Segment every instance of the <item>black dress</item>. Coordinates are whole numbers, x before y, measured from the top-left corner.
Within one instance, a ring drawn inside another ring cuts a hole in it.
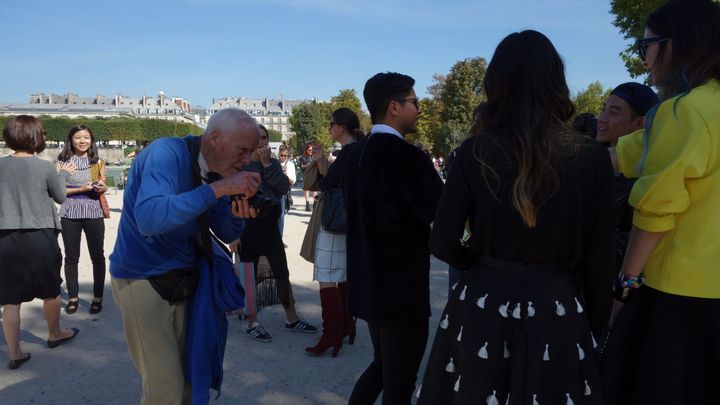
[[[560,190],[539,206],[536,227],[528,228],[510,202],[511,190],[515,172],[511,164],[496,165],[498,181],[485,181],[481,176],[482,165],[473,155],[474,141],[472,137],[460,147],[441,198],[431,234],[431,249],[436,256],[465,272],[453,290],[442,316],[420,391],[420,404],[458,403],[517,404],[602,404],[595,349],[598,345],[590,331],[597,336],[606,322],[612,298],[614,236],[613,175],[607,150],[598,144],[582,141],[575,156],[565,158],[560,166]],[[469,220],[472,232],[468,247],[460,243],[465,223]],[[498,148],[490,159],[501,159],[506,155]],[[495,195],[488,190],[494,186]]]

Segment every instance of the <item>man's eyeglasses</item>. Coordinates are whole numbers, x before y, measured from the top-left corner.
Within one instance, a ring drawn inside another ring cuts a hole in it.
[[[340,125],[339,124],[333,121],[330,121],[328,127],[329,128],[331,128],[336,125]]]
[[[650,44],[655,43],[661,43],[666,41],[671,38],[665,37],[653,37],[641,39],[636,41],[636,47],[642,60],[645,59],[647,49]]]
[[[287,154],[281,154],[278,156],[283,157],[289,157],[289,155]]]
[[[394,101],[401,102],[410,102],[414,104],[417,109],[421,108],[420,107],[418,98],[407,98],[403,99],[396,100]]]

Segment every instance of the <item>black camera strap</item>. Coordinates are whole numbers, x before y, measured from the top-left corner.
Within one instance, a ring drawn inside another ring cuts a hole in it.
[[[211,237],[209,226],[209,220],[207,212],[203,212],[198,218],[199,232],[196,238],[198,243],[195,244],[201,246],[202,249],[195,254],[206,256],[205,257],[211,270],[213,267],[213,255]],[[185,141],[191,156],[191,168],[193,179],[193,187],[196,188],[202,185],[201,173],[198,160],[200,153],[200,137],[186,137]]]

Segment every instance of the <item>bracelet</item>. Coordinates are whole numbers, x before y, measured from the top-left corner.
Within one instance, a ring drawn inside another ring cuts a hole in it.
[[[639,288],[627,287],[619,287],[619,286],[615,288],[614,295],[614,299],[623,303],[625,303],[638,289]]]
[[[617,286],[621,288],[631,288],[635,289],[639,287],[644,284],[645,279],[643,275],[635,276],[631,276],[621,273],[618,278]]]

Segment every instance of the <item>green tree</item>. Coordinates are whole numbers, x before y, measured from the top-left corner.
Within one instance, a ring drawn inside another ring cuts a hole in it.
[[[419,147],[424,150],[434,150],[434,140],[439,134],[441,126],[441,104],[439,100],[434,98],[424,98],[419,101],[422,113],[417,123],[417,132],[412,134],[408,134],[405,138],[408,142]]]
[[[282,142],[283,138],[281,132],[276,130],[270,129],[268,129],[268,134],[270,143],[271,142]]]
[[[302,150],[306,144],[315,139],[326,147],[330,146],[331,142],[327,130],[327,125],[329,121],[328,103],[314,102],[306,102],[295,107],[290,115],[289,122],[292,130],[295,134],[295,142],[296,150]]]
[[[436,117],[429,117],[428,130],[436,133],[433,139],[433,153],[446,156],[466,138],[471,125],[474,111],[485,98],[482,87],[487,67],[486,59],[479,57],[475,57],[462,60],[455,63],[446,76],[436,75],[434,78],[436,82],[428,90],[440,104],[432,113],[438,113],[441,125],[437,126]]]
[[[628,71],[632,77],[637,77],[645,73],[644,62],[640,59],[634,46],[634,41],[643,38],[646,20],[648,15],[656,8],[665,3],[666,0],[611,0],[611,13],[616,16],[612,24],[619,29],[625,39],[633,41],[620,54]],[[712,0],[716,2],[720,4],[720,0]]]
[[[581,113],[589,112],[597,116],[602,109],[602,107],[610,93],[611,89],[604,89],[602,85],[598,80],[589,84],[587,88],[578,92],[572,100],[575,106],[575,116]]]

